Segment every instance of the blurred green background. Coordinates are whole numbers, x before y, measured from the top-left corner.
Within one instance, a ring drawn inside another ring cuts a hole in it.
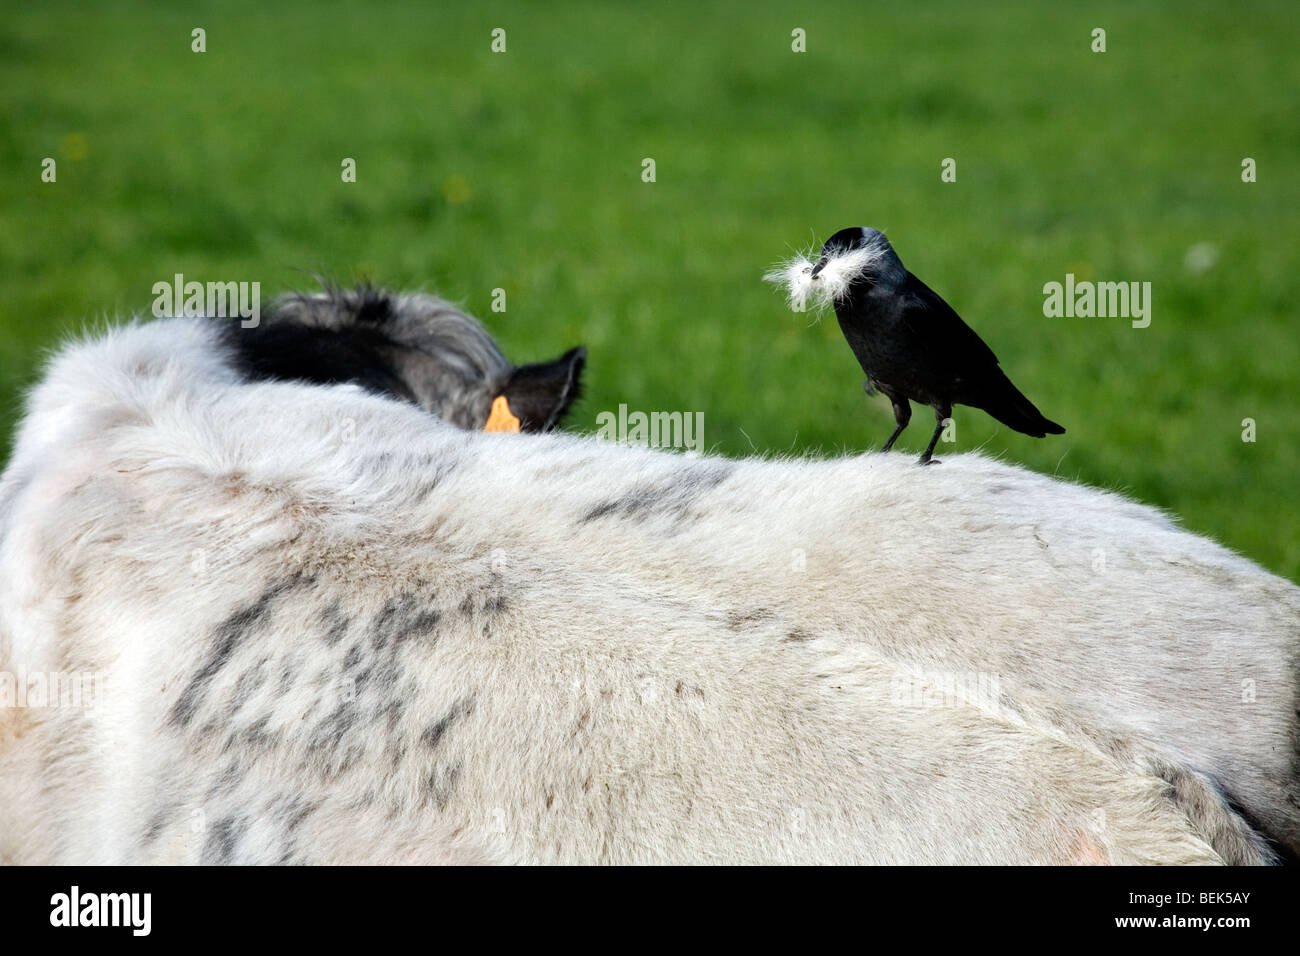
[[[863,397],[860,372],[835,323],[792,314],[761,276],[772,263],[851,224],[886,229],[907,266],[945,297],[991,344],[1014,381],[1069,434],[1040,442],[1009,431],[976,410],[957,410],[959,446],[1137,496],[1295,580],[1300,578],[1300,514],[1294,494],[1300,456],[1297,223],[1300,194],[1300,23],[1294,3],[879,4],[346,4],[314,2],[198,4],[188,11],[152,4],[27,4],[0,22],[0,434],[8,436],[46,348],[88,321],[148,310],[156,280],[260,280],[264,295],[311,284],[300,269],[438,291],[483,317],[515,362],[548,358],[581,341],[590,349],[586,396],[570,426],[593,431],[602,409],[704,411],[706,445],[727,455],[850,452],[880,445],[893,426],[885,399]],[[1042,286],[1072,271],[1078,279],[1151,281],[1153,323],[1140,331],[1123,319],[1044,318]],[[898,447],[916,453],[929,437],[928,412],[922,408]],[[57,184],[39,181],[45,156],[57,159]],[[357,159],[358,182],[341,183],[342,158]],[[507,290],[508,312],[489,312],[494,287]],[[1241,182],[1242,158],[1257,160],[1258,183]],[[957,183],[940,182],[943,158],[957,159]],[[205,28],[207,53],[191,53],[192,28]],[[1091,52],[1093,28],[1107,29],[1107,52]],[[793,28],[806,30],[807,53],[791,52]],[[506,53],[490,52],[495,27],[506,29]],[[1257,442],[1241,441],[1243,418],[1257,421]],[[644,157],[655,159],[657,182],[641,182]]]

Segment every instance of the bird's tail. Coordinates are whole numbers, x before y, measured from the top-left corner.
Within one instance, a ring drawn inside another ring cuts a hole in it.
[[[996,370],[996,380],[990,383],[982,397],[985,401],[977,406],[1005,425],[1027,435],[1040,438],[1050,434],[1064,434],[1065,428],[1046,418],[1015,386],[1000,369]]]

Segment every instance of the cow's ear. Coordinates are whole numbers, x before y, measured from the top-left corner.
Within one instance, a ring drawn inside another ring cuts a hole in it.
[[[580,392],[582,371],[585,365],[586,351],[584,347],[577,347],[570,350],[557,360],[521,366],[513,370],[502,393],[507,399],[510,410],[520,421],[521,431],[538,432],[549,430],[558,424]]]

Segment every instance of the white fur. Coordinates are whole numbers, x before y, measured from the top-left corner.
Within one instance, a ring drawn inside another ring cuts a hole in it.
[[[1291,849],[1300,846],[1294,759],[1300,589],[1136,503],[966,453],[925,469],[901,454],[814,461],[693,459],[579,437],[462,433],[409,406],[344,387],[241,383],[214,352],[205,320],[177,319],[130,327],[66,348],[34,392],[0,491],[0,671],[94,671],[107,681],[102,707],[0,709],[0,859],[23,863],[264,862],[523,862],[1128,863],[1267,862],[1272,853],[1223,797],[1227,793]],[[984,675],[995,693],[931,699],[952,675]]]
[[[830,257],[816,277],[812,275],[815,264],[806,254],[799,254],[764,275],[764,280],[785,286],[788,304],[795,311],[805,311],[809,304],[819,311],[845,299],[854,281],[871,271],[880,262],[887,250],[883,243],[872,243]]]
[[[764,275],[764,280],[785,287],[788,305],[795,311],[804,312],[810,302],[815,304],[819,302],[818,293],[825,288],[810,276],[815,264],[805,255],[801,254],[793,257]]]

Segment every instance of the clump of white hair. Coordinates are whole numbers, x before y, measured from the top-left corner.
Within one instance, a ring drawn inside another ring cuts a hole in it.
[[[800,253],[763,275],[765,280],[786,287],[788,303],[793,311],[806,311],[810,302],[817,312],[846,299],[853,282],[872,270],[888,251],[888,244],[882,241],[873,241],[860,247],[844,250],[828,258],[821,271],[814,278],[812,274],[815,264],[809,253]]]

